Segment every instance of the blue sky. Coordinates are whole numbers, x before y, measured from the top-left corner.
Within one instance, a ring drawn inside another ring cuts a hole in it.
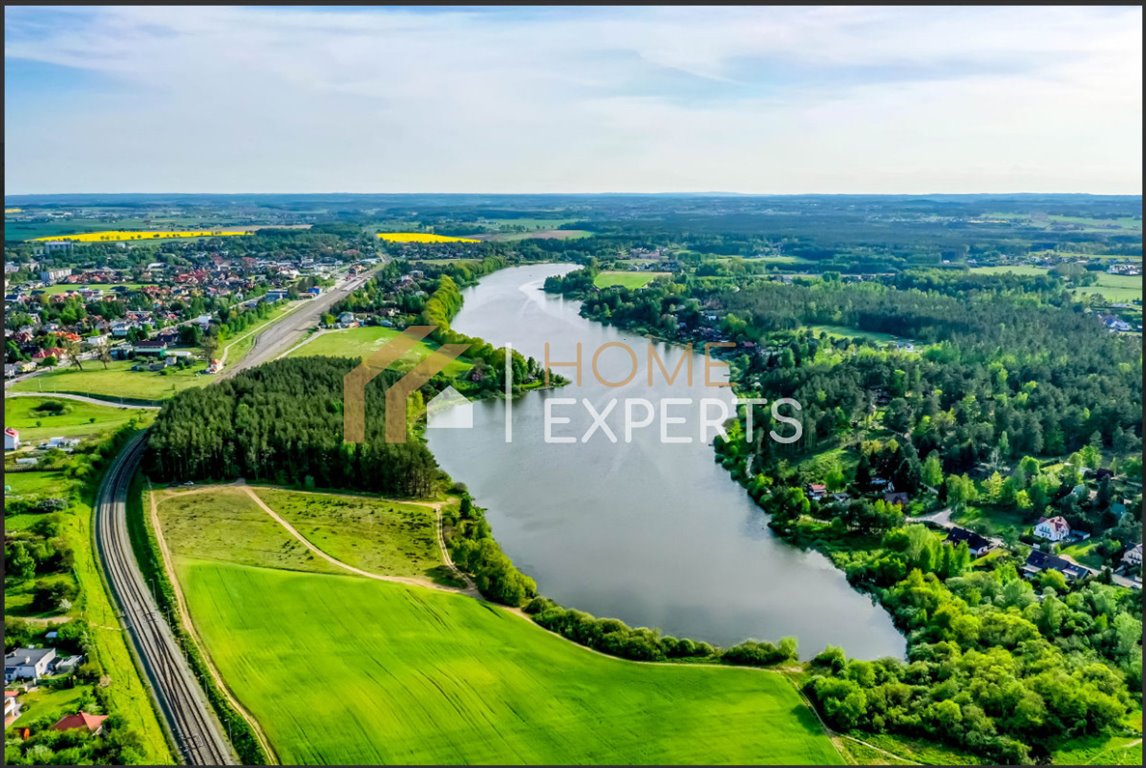
[[[720,191],[771,193],[838,192],[1141,192],[1142,12],[1140,8],[830,8],[385,8],[5,8],[5,180],[8,193],[93,192],[511,192]]]

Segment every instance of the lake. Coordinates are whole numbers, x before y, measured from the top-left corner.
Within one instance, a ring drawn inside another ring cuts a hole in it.
[[[884,610],[850,587],[843,574],[819,553],[801,551],[778,538],[767,526],[767,516],[714,460],[711,428],[702,443],[699,417],[700,400],[732,402],[730,389],[706,385],[704,356],[588,320],[578,315],[580,303],[541,291],[545,277],[577,268],[570,265],[533,265],[497,271],[463,292],[465,302],[452,327],[543,361],[548,341],[551,361],[573,363],[582,344],[582,382],[518,397],[511,404],[512,442],[506,442],[506,401],[475,402],[471,429],[427,429],[429,446],[444,469],[468,487],[478,505],[485,507],[496,538],[518,567],[536,580],[541,593],[568,607],[726,646],[749,638],[775,641],[787,635],[798,639],[802,658],[810,658],[827,644],[840,645],[854,658],[904,657],[905,641]],[[694,376],[689,385],[685,367],[671,386],[656,361],[647,364],[650,345],[669,374],[692,361]],[[709,383],[728,381],[724,369],[709,368]],[[545,412],[550,399],[549,437],[570,442],[546,442]],[[557,366],[552,369],[573,381],[575,368]],[[692,399],[695,404],[664,403],[669,398]]]

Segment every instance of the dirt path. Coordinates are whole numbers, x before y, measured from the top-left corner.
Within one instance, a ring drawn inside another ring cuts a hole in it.
[[[213,662],[205,644],[199,635],[191,618],[180,583],[175,572],[172,555],[163,535],[158,510],[157,494],[149,491],[148,495],[150,504],[149,513],[161,554],[164,568],[175,595],[179,621],[198,647],[210,675],[231,706],[245,719],[263,748],[264,752],[274,764],[282,764],[257,719],[243,707],[233,692],[227,685]]]
[[[356,575],[371,579],[427,588],[480,598],[475,587],[466,580],[469,587],[462,589],[445,586],[424,578],[383,575],[362,569],[339,560],[318,547],[305,537],[289,522],[282,517],[264,502],[251,487],[242,484],[241,489],[251,498],[254,503],[315,555],[333,565]],[[439,545],[441,540],[439,531]]]

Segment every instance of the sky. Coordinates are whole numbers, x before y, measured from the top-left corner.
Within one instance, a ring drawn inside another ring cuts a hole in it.
[[[7,7],[5,14],[5,184],[6,194],[104,192],[483,192],[488,193],[615,192],[870,193],[1076,192],[1140,194],[1142,182],[1142,9],[1138,7],[923,7],[525,8]]]

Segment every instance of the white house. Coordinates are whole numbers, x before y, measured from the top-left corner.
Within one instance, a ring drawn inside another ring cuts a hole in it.
[[[1072,531],[1064,518],[1060,516],[1055,517],[1040,519],[1034,529],[1034,535],[1052,542],[1057,542],[1066,539]]]
[[[1123,555],[1122,559],[1125,564],[1129,566],[1141,566],[1143,559],[1143,547],[1142,543],[1138,543],[1136,546],[1126,551]]]
[[[5,682],[8,683],[14,680],[25,679],[36,681],[47,673],[51,664],[56,659],[56,651],[52,648],[18,648],[5,656]]]
[[[19,431],[13,428],[5,428],[5,451],[15,450],[19,448]]]

